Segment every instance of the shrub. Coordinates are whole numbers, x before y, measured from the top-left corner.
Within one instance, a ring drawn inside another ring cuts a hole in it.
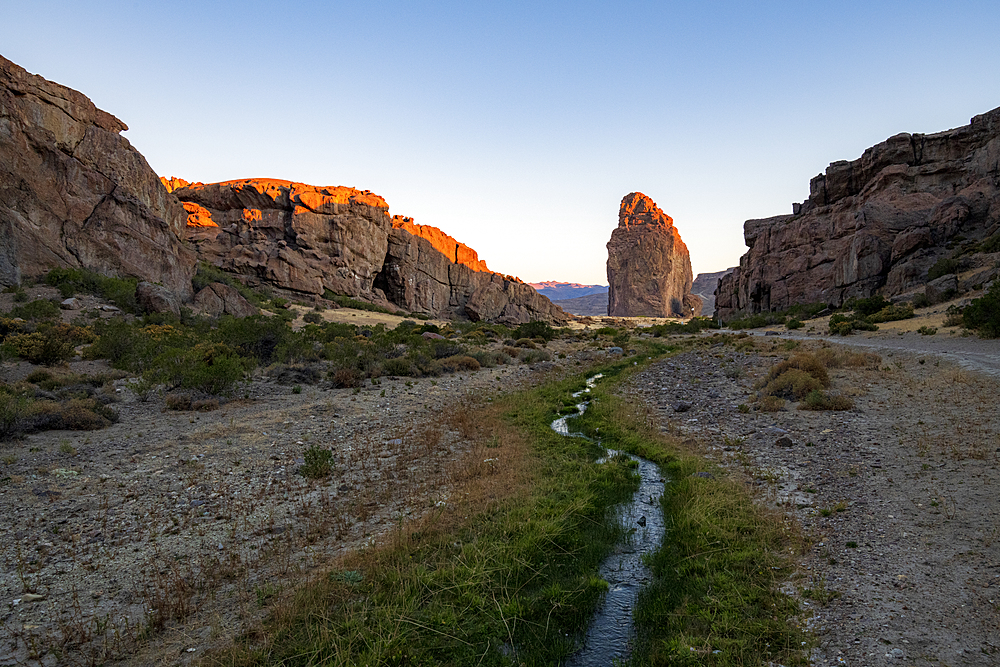
[[[830,395],[817,389],[810,392],[805,396],[799,407],[800,410],[812,410],[817,411],[826,410],[837,411],[848,410],[854,407],[854,403],[852,399],[846,396],[840,395]]]
[[[313,311],[313,312],[306,313],[303,317],[304,322],[308,323],[317,324],[322,323],[323,319],[322,315],[318,312]]]
[[[934,335],[937,333],[937,329],[933,327],[925,326],[921,326],[917,331],[922,335]]]
[[[519,325],[512,335],[516,338],[534,338],[541,337],[547,342],[553,340],[556,336],[556,331],[548,323],[541,321],[533,321]]]
[[[168,409],[178,411],[187,411],[191,409],[192,405],[192,401],[191,396],[185,392],[183,393],[175,393],[167,394],[164,398],[165,404]]]
[[[776,396],[767,395],[762,397],[759,402],[759,409],[763,412],[776,412],[784,410],[785,400]]]
[[[840,313],[832,315],[829,322],[829,333],[839,335],[847,335],[856,330],[874,331],[878,330],[877,325],[873,324],[863,317],[854,316],[850,318]]]
[[[24,420],[30,412],[30,406],[32,401],[23,395],[11,393],[5,385],[0,389],[0,439],[7,439],[21,433],[24,426]]]
[[[978,251],[984,253],[993,253],[1000,252],[1000,232],[995,234],[982,241],[977,248]]]
[[[352,388],[361,387],[363,383],[364,377],[360,371],[354,368],[339,368],[331,372],[330,376],[331,384],[336,388]]]
[[[612,338],[612,342],[617,346],[621,347],[625,347],[629,342],[631,338],[631,335],[629,331],[624,330]]]
[[[135,294],[138,282],[135,278],[122,278],[107,276],[86,269],[76,268],[57,268],[51,270],[45,277],[46,284],[57,287],[64,298],[71,297],[78,293],[84,293],[98,295],[110,301],[124,311],[136,314],[140,312]]]
[[[973,300],[962,312],[962,320],[966,328],[975,330],[984,338],[1000,338],[1000,280],[994,282],[990,288],[984,296]]]
[[[8,337],[5,342],[11,346],[20,357],[36,364],[51,365],[63,362],[73,357],[75,353],[74,349],[77,344],[93,341],[93,333],[86,328],[60,323],[54,326],[42,328],[32,333],[20,334]]]
[[[16,303],[22,303],[27,301],[28,297],[27,292],[22,288],[18,287],[14,292],[13,301]]]
[[[799,329],[803,327],[803,321],[793,318],[785,323],[786,328],[790,330],[794,330]]]
[[[383,361],[381,371],[383,375],[394,376],[413,376],[418,373],[418,369],[413,360],[406,357],[400,357],[387,359]]]
[[[884,308],[866,318],[869,323],[880,323],[903,320],[914,317],[914,306],[911,304],[902,304],[900,305],[891,305]]]
[[[509,357],[500,351],[486,350],[477,350],[469,353],[474,359],[479,363],[481,367],[491,368],[505,363]]]
[[[480,366],[479,362],[473,357],[466,355],[457,355],[440,360],[441,365],[441,369],[445,372],[472,371],[479,370]]]
[[[961,266],[959,260],[952,258],[940,258],[928,271],[927,280],[931,281],[943,276],[959,272]]]
[[[59,316],[60,310],[57,304],[52,301],[44,299],[37,299],[23,305],[14,307],[7,315],[11,318],[20,318],[31,321],[51,319]]]
[[[518,348],[535,349],[537,348],[536,344],[528,338],[522,338],[515,341],[514,346]]]
[[[946,316],[942,326],[949,327],[959,326],[963,324],[963,309],[953,304],[946,309]]]
[[[531,349],[526,349],[521,352],[519,358],[523,363],[530,364],[545,361],[551,361],[552,356],[547,350]]]
[[[913,308],[924,308],[928,307],[932,305],[930,298],[924,293],[915,296],[912,302]]]
[[[870,297],[854,299],[845,303],[845,307],[853,310],[856,315],[865,316],[873,315],[887,307],[893,305],[881,295],[874,295]]]
[[[311,446],[304,452],[304,464],[300,467],[299,472],[302,476],[312,479],[320,479],[328,476],[332,472],[333,466],[333,456],[332,451],[315,446]]]

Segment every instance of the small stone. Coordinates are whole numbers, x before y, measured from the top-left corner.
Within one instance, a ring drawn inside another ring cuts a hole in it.
[[[715,477],[711,473],[705,472],[696,472],[691,475],[693,477],[708,479],[714,479]]]
[[[679,413],[688,411],[692,408],[692,404],[687,402],[679,402],[673,406],[674,411]]]
[[[779,438],[775,441],[775,445],[779,447],[792,447],[794,444],[792,440],[786,436],[782,436],[784,437]]]
[[[71,297],[64,300],[60,303],[60,308],[66,310],[78,310],[81,306],[80,301],[73,297]]]
[[[647,523],[646,516],[642,516],[637,520],[637,524],[642,527],[645,527]]]
[[[43,595],[27,593],[22,596],[21,601],[26,602],[31,602],[43,600],[46,597]]]

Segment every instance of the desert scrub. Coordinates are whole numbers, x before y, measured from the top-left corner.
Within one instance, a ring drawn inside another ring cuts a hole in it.
[[[822,303],[798,304],[781,311],[772,311],[743,316],[726,322],[725,326],[730,329],[736,330],[757,328],[777,324],[784,324],[790,319],[804,320],[813,318],[828,306]]]
[[[1000,338],[1000,280],[996,280],[982,298],[975,299],[961,311],[962,322],[966,328],[974,330],[983,338]]]
[[[79,293],[91,294],[103,297],[125,312],[140,314],[141,310],[136,300],[136,290],[138,282],[135,278],[122,278],[106,276],[86,269],[76,268],[57,268],[51,270],[45,277],[45,283],[59,289],[61,295],[65,298],[71,297]]]
[[[638,484],[632,468],[620,460],[598,465],[599,448],[586,440],[559,436],[548,426],[566,397],[584,383],[580,376],[472,405],[444,417],[448,424],[476,444],[447,499],[437,501],[427,518],[399,529],[388,543],[353,553],[300,588],[251,639],[238,641],[222,661],[232,665],[298,664],[306,654],[310,664],[340,665],[379,664],[509,665],[497,642],[517,647],[518,659],[528,664],[556,664],[573,651],[577,637],[608,586],[597,574],[598,565],[624,534],[611,512],[615,504],[629,497]]]

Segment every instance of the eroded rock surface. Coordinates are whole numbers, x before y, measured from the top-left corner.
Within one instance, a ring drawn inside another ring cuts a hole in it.
[[[0,285],[18,284],[23,277],[37,276],[55,267],[84,268],[111,275],[126,275],[161,284],[180,298],[190,298],[195,259],[179,238],[185,223],[185,211],[165,189],[144,158],[120,133],[128,128],[122,121],[96,107],[84,94],[34,75],[0,56]]]
[[[635,192],[624,196],[620,207],[619,223],[607,245],[609,255],[607,266],[609,286],[608,314],[612,316],[650,316],[657,317],[688,316],[701,313],[701,299],[691,294],[692,279],[693,275],[688,250],[672,221],[650,198],[642,193]]]
[[[278,180],[249,179],[210,184],[191,183],[175,178],[163,180],[188,210],[187,238],[196,248],[200,259],[235,274],[248,285],[266,284],[299,293],[321,295],[327,291],[364,299],[380,305],[438,317],[467,317],[514,324],[534,320],[565,322],[569,317],[551,302],[515,278],[490,272],[474,251],[434,227],[414,224],[411,218],[390,217],[386,200],[370,192],[346,187],[320,187]]]
[[[975,243],[1000,231],[1000,108],[973,118],[969,125],[936,134],[899,134],[865,151],[858,160],[833,162],[824,173],[811,179],[809,199],[793,206],[793,214],[746,222],[743,230],[748,249],[735,272],[721,280],[716,295],[716,314],[726,319],[734,314],[784,309],[793,304],[822,302],[838,306],[848,299],[880,293],[889,297],[923,289],[930,266],[967,248],[957,271],[975,270],[993,263],[995,256],[975,252]]]

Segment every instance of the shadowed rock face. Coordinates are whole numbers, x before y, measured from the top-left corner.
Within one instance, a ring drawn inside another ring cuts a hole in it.
[[[164,188],[143,157],[119,134],[128,127],[110,114],[96,108],[85,95],[30,73],[0,56],[0,285],[16,284],[24,276],[37,276],[55,267],[85,268],[109,275],[131,276],[162,284],[181,298],[190,298],[195,256],[178,238],[185,225],[185,210]]]
[[[370,192],[344,187],[319,187],[279,180],[251,179],[210,184],[190,183],[177,178],[163,181],[183,203],[188,212],[187,238],[197,249],[199,258],[234,274],[249,285],[267,284],[293,291],[318,295],[326,290],[364,299],[389,307],[441,317],[463,317],[514,324],[535,320],[566,322],[568,315],[518,279],[489,272],[473,250],[433,227],[414,224],[410,218],[390,218],[385,200]]]
[[[692,274],[689,253],[670,217],[666,214],[646,195],[637,192],[625,195],[620,206],[619,223],[607,245],[609,256],[607,266],[609,286],[608,314],[612,316],[650,316],[655,317],[688,316],[701,313],[701,300],[691,294]]]
[[[716,315],[725,319],[735,314],[784,309],[793,304],[822,302],[838,306],[848,299],[880,293],[889,297],[913,291],[925,285],[928,269],[938,260],[953,253],[947,244],[980,239],[998,232],[1000,220],[1000,108],[972,119],[970,125],[931,135],[899,134],[869,149],[857,160],[835,162],[810,182],[810,196],[804,203],[793,205],[793,214],[745,222],[744,233],[748,250],[733,273],[721,279],[716,294]],[[973,269],[977,259],[969,256]]]

